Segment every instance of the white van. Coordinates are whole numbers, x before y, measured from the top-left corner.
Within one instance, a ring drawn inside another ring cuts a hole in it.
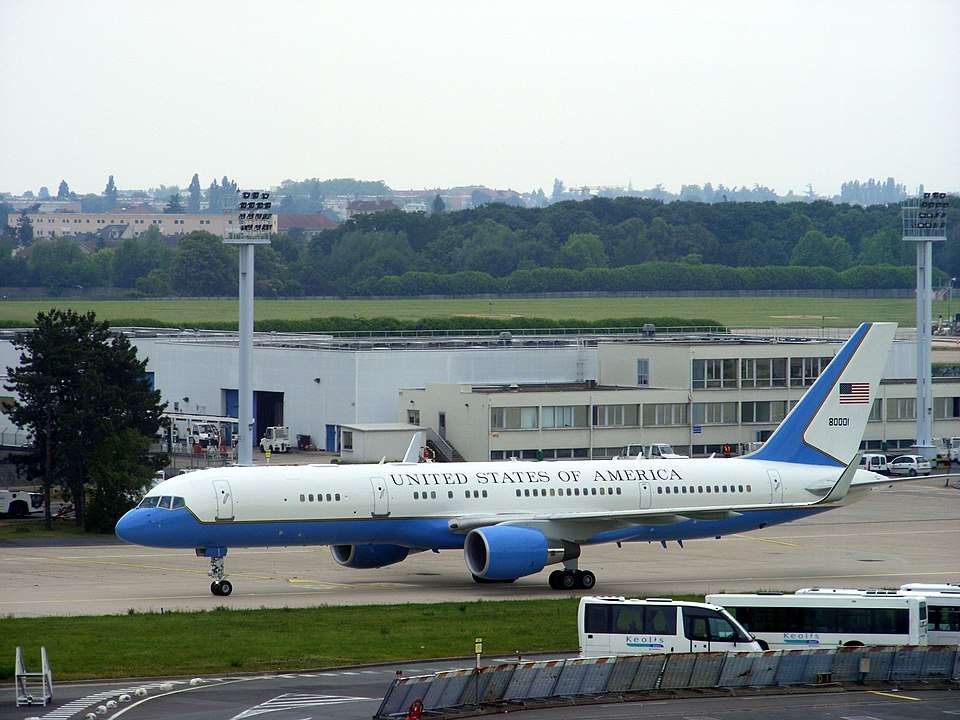
[[[625,656],[658,653],[721,652],[748,652],[761,651],[761,645],[720,606],[701,603],[658,598],[640,599],[626,599],[622,597],[582,597],[578,611],[578,632],[581,657]]]
[[[886,455],[882,454],[877,454],[865,453],[861,458],[859,464],[859,468],[885,475],[889,475],[889,469]]]

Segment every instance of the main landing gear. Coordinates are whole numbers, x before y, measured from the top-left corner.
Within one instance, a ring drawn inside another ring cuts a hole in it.
[[[592,589],[596,583],[596,577],[591,571],[571,570],[567,569],[561,570],[557,569],[549,574],[549,584],[552,589],[559,590],[583,589],[588,590]]]
[[[224,557],[210,557],[211,569],[207,574],[215,580],[211,584],[211,591],[214,596],[229,596],[233,591],[232,583],[225,579],[224,562]]]

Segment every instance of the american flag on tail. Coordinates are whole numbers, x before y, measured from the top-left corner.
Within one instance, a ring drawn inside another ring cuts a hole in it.
[[[870,383],[866,382],[848,382],[839,384],[839,390],[840,394],[839,399],[840,404],[865,404],[870,402]]]

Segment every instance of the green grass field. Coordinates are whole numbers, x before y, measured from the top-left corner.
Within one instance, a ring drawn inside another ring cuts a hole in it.
[[[269,671],[289,671],[472,655],[475,637],[483,637],[485,655],[496,656],[577,650],[576,620],[577,598],[542,600],[340,607],[326,606],[303,609],[230,610],[223,607],[207,612],[175,612],[89,617],[3,618],[0,655],[12,661],[0,665],[0,680],[12,680],[15,646],[22,646],[28,670],[39,663],[40,644],[46,646],[57,680],[211,674]]]
[[[319,317],[392,317],[404,320],[461,315],[502,317],[519,316],[559,319],[597,320],[611,318],[654,317],[710,318],[721,324],[734,327],[853,327],[866,320],[898,322],[902,326],[915,327],[916,309],[913,299],[776,298],[579,298],[407,300],[257,300],[255,306],[256,319],[307,319]],[[230,300],[162,300],[94,301],[52,299],[41,301],[0,300],[0,324],[31,325],[38,312],[56,307],[95,312],[98,319],[110,321],[138,319],[144,321],[154,320],[189,327],[197,327],[208,321],[237,322],[238,302]],[[960,301],[952,304],[945,302],[934,303],[933,318],[960,311]]]

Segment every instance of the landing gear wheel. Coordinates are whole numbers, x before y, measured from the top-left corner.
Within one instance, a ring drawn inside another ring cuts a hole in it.
[[[211,585],[211,591],[214,596],[229,596],[232,592],[232,584],[227,580],[221,580],[217,581],[215,580]]]
[[[578,579],[576,573],[571,571],[562,571],[562,574],[559,580],[560,585],[560,589],[568,590],[576,588],[578,585]]]
[[[551,589],[558,590],[563,589],[562,584],[563,570],[556,570],[551,572],[549,576],[549,585]]]
[[[581,589],[590,590],[596,585],[596,576],[590,571],[583,571],[580,575],[578,585]]]

